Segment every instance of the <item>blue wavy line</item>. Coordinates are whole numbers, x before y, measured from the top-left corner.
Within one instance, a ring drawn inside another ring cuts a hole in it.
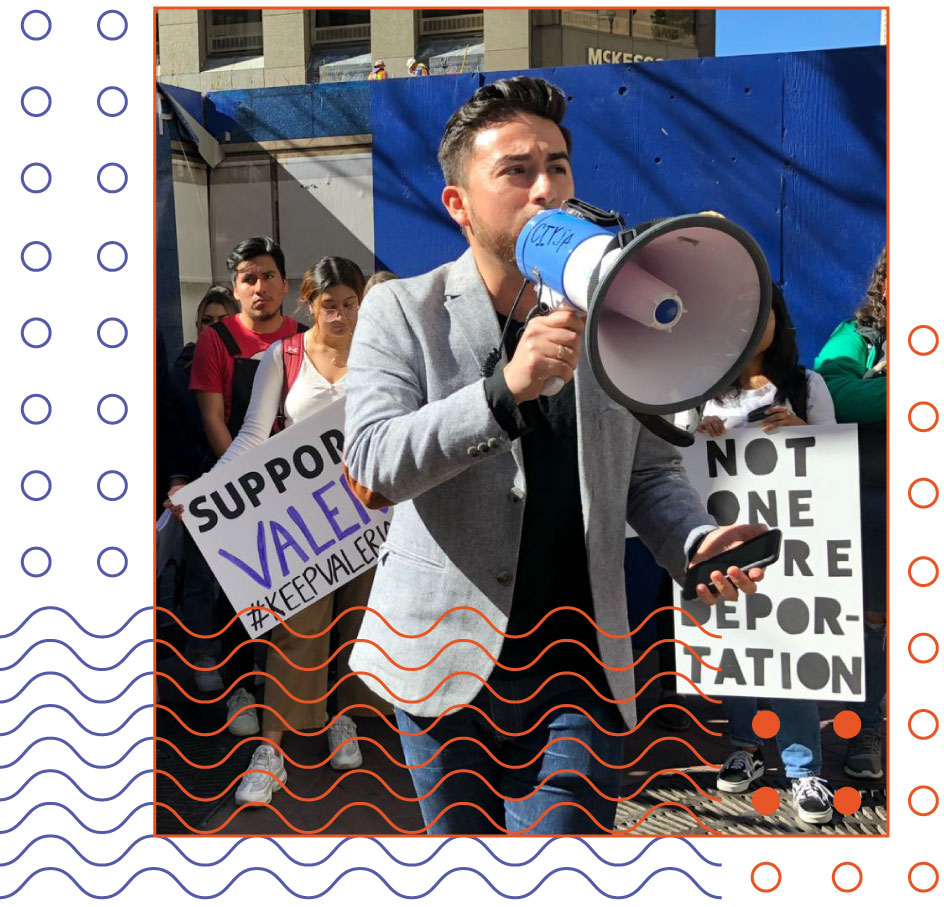
[[[32,710],[13,728],[7,731],[0,731],[0,737],[11,735],[17,731],[36,713],[45,709],[55,709],[65,712],[82,730],[91,735],[100,737],[113,735],[120,732],[136,715],[142,711],[155,708],[153,703],[149,703],[136,708],[115,730],[104,732],[96,732],[86,728],[70,710],[58,704],[45,704],[38,706]]]
[[[154,739],[152,735],[140,739],[131,745],[117,761],[109,764],[97,764],[87,761],[69,741],[59,737],[42,737],[30,742],[26,748],[12,762],[0,765],[0,770],[12,767],[25,757],[34,746],[44,742],[58,742],[63,744],[82,762],[87,766],[94,769],[108,769],[113,768],[123,762],[134,749],[143,743],[152,743]]]
[[[233,852],[251,840],[246,838],[239,839],[217,860],[205,863],[191,858],[175,840],[168,838],[155,838],[151,835],[143,836],[132,842],[120,856],[113,860],[99,863],[88,859],[75,845],[72,841],[60,835],[46,834],[31,840],[12,861],[0,862],[0,868],[9,866],[21,859],[36,842],[48,839],[61,841],[69,846],[77,856],[89,865],[102,868],[113,866],[120,862],[142,841],[161,841],[172,847],[191,865],[207,868],[222,864]],[[532,857],[520,862],[504,860],[489,848],[488,844],[480,838],[448,838],[441,842],[428,857],[417,862],[402,861],[390,851],[379,838],[365,838],[378,846],[389,859],[401,866],[414,868],[428,864],[446,847],[460,840],[470,840],[480,845],[493,860],[505,866],[519,868],[536,861],[547,848],[565,840],[561,838],[549,838]],[[688,838],[652,838],[635,857],[626,861],[618,862],[607,860],[594,850],[590,842],[582,838],[573,839],[584,845],[599,862],[611,867],[622,868],[632,865],[642,858],[652,846],[660,842],[676,840],[684,842],[702,861],[716,868],[722,865],[706,858]],[[307,868],[316,867],[328,862],[341,847],[357,839],[344,838],[322,859],[312,862],[301,861],[292,856],[275,838],[261,838],[271,844],[289,861],[297,866]]]
[[[99,802],[104,802],[118,798],[140,777],[153,774],[154,768],[143,770],[131,778],[117,794],[104,797],[96,797],[88,793],[79,785],[77,781],[64,771],[57,769],[44,769],[33,774],[25,781],[16,792],[7,796],[0,796],[0,802],[12,800],[18,796],[35,778],[47,774],[57,774],[62,776],[74,786],[78,792],[88,799]]]
[[[153,637],[137,642],[116,664],[106,667],[97,667],[86,662],[72,647],[62,640],[47,638],[34,642],[15,662],[5,666],[0,666],[0,672],[9,670],[19,665],[30,653],[34,649],[42,644],[49,643],[60,645],[68,649],[75,658],[85,667],[91,670],[103,672],[113,670],[123,664],[132,654],[138,648],[143,645],[154,645]]]
[[[181,889],[193,898],[208,900],[219,897],[229,890],[241,876],[253,872],[262,872],[275,878],[289,894],[297,898],[311,900],[325,897],[346,875],[356,872],[365,872],[374,876],[393,894],[402,899],[417,900],[427,897],[449,876],[458,872],[470,872],[480,878],[496,894],[506,899],[520,900],[529,897],[539,890],[548,879],[561,872],[575,872],[586,880],[598,894],[612,900],[623,900],[634,896],[645,887],[652,878],[663,872],[677,872],[688,878],[703,895],[713,899],[721,899],[721,895],[714,895],[707,891],[686,871],[677,867],[663,867],[650,873],[637,888],[626,894],[614,895],[603,890],[584,872],[577,867],[565,866],[556,868],[548,873],[529,891],[521,894],[507,894],[493,884],[486,875],[474,867],[464,866],[454,867],[442,874],[430,888],[419,894],[404,894],[397,890],[376,870],[365,866],[352,867],[344,871],[322,892],[309,895],[300,894],[287,885],[277,873],[265,867],[252,867],[241,870],[224,887],[214,894],[199,894],[191,890],[172,872],[162,867],[151,866],[139,869],[124,882],[121,887],[111,894],[96,894],[84,888],[70,873],[58,867],[43,867],[34,871],[14,890],[7,894],[0,894],[0,899],[7,899],[15,896],[37,875],[44,872],[53,872],[63,874],[87,897],[103,900],[116,897],[131,885],[138,876],[150,872],[162,873],[174,880]]]
[[[114,833],[130,820],[135,813],[144,808],[150,809],[154,807],[153,802],[149,801],[134,807],[120,823],[113,828],[104,830],[97,830],[85,825],[79,817],[65,804],[54,801],[44,801],[33,806],[12,826],[5,829],[0,829],[0,835],[15,831],[21,825],[37,810],[45,806],[54,806],[65,810],[84,830],[94,834],[106,835]]]
[[[96,634],[89,631],[77,620],[71,612],[59,606],[43,606],[35,610],[25,617],[19,626],[14,630],[8,633],[0,634],[0,639],[7,639],[17,634],[35,616],[44,611],[53,611],[60,612],[70,619],[74,625],[86,635],[92,638],[103,639],[111,638],[119,634],[138,616],[143,613],[149,612],[153,613],[153,607],[144,607],[133,613],[118,630],[108,634]]]
[[[154,676],[152,671],[140,674],[128,683],[121,693],[110,699],[99,700],[88,696],[70,677],[59,672],[48,671],[32,676],[14,696],[6,699],[0,699],[0,705],[8,704],[18,699],[34,681],[43,677],[50,676],[64,679],[85,699],[89,702],[97,704],[106,704],[114,702],[123,697],[132,686],[143,678],[150,678]]]

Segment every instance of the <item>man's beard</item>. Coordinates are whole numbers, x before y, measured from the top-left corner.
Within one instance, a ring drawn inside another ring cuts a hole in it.
[[[516,244],[519,229],[512,232],[496,230],[479,219],[475,213],[474,209],[470,207],[469,215],[471,231],[480,247],[501,262],[512,265],[516,265]]]
[[[281,311],[281,303],[279,307],[270,312],[253,310],[251,306],[247,308],[247,313],[253,322],[264,323],[272,320],[280,315]]]

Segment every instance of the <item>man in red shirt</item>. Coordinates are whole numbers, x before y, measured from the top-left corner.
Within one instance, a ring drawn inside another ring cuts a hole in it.
[[[248,408],[255,371],[264,352],[275,341],[297,334],[302,329],[294,319],[282,315],[282,301],[288,289],[284,255],[278,244],[268,237],[254,237],[239,243],[226,261],[232,275],[234,295],[242,310],[237,314],[226,317],[200,334],[195,348],[190,383],[199,407],[207,440],[216,457],[223,454],[238,433]],[[253,676],[242,679],[226,701],[228,730],[236,736],[251,736],[259,733],[259,724],[254,707]],[[242,675],[254,670],[254,645],[243,645],[220,670],[227,688]],[[223,656],[234,651],[248,636],[237,619],[221,637]],[[234,616],[224,596],[220,596],[222,611],[216,618],[220,628]]]
[[[228,448],[242,423],[248,404],[254,374],[263,353],[274,342],[299,332],[299,324],[292,318],[283,316],[281,310],[284,296],[288,289],[283,251],[269,237],[253,237],[239,243],[228,258],[227,265],[232,274],[234,294],[241,307],[241,312],[222,320],[223,331],[216,325],[200,334],[194,354],[190,385],[196,396],[208,442],[218,458]]]

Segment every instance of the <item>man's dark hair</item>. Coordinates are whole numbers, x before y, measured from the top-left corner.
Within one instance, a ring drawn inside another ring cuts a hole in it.
[[[566,98],[561,90],[543,79],[526,76],[500,80],[479,88],[470,99],[454,112],[446,126],[439,147],[438,158],[447,185],[465,185],[465,160],[477,133],[487,128],[512,121],[524,115],[532,115],[552,121],[559,127],[564,138],[568,155],[571,151],[571,136],[569,130],[561,125],[567,106]]]
[[[263,255],[270,255],[274,260],[282,278],[286,280],[285,259],[284,254],[279,245],[269,237],[252,237],[239,242],[227,258],[227,268],[232,273],[234,284],[236,279],[236,269],[241,262],[251,260]]]

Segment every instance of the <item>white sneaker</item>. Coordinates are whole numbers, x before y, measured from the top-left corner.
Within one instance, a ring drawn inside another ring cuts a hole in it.
[[[721,791],[729,793],[740,793],[748,790],[753,782],[765,774],[765,765],[763,757],[760,751],[752,753],[742,750],[736,750],[727,757],[716,779],[716,788]]]
[[[235,800],[238,805],[251,804],[262,804],[271,802],[273,793],[286,783],[287,775],[282,756],[274,747],[268,744],[261,744],[254,752],[248,770],[235,791]]]
[[[240,687],[232,693],[226,702],[227,710],[227,722],[229,732],[235,736],[240,737],[252,736],[259,733],[260,727],[255,709],[248,709],[234,718],[234,714],[245,706],[256,706],[255,697],[244,688]]]
[[[224,685],[221,675],[213,666],[217,663],[210,654],[201,654],[195,656],[192,660],[196,669],[214,668],[213,670],[194,670],[194,678],[197,689],[203,693],[215,692],[223,689]]]
[[[356,723],[346,715],[340,715],[335,718],[327,733],[328,745],[333,754],[330,763],[331,767],[338,771],[343,771],[356,768],[362,765],[363,759],[357,740],[353,739],[357,733]]]
[[[822,778],[813,776],[792,780],[792,790],[795,808],[801,821],[811,824],[824,824],[829,822],[833,815],[833,792],[827,783]]]

